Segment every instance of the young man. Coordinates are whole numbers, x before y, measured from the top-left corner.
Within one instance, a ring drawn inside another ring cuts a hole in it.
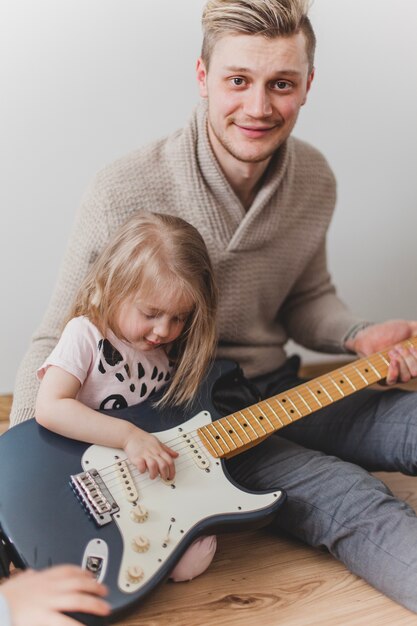
[[[77,285],[113,230],[135,211],[152,210],[181,215],[200,230],[209,248],[219,283],[220,296],[218,356],[237,360],[265,398],[298,382],[293,362],[287,362],[284,346],[289,336],[307,347],[323,351],[369,354],[417,334],[417,322],[393,321],[371,325],[353,315],[337,296],[326,265],[325,240],[335,201],[335,181],[326,161],[316,149],[290,136],[300,109],[306,101],[314,76],[313,62],[315,38],[303,0],[209,0],[203,15],[204,40],[202,55],[197,64],[197,77],[203,101],[184,130],[122,159],[98,174],[84,199],[53,299],[18,376],[12,423],[32,417],[36,389],[34,372],[55,344]],[[417,517],[406,504],[392,497],[386,487],[366,471],[380,469],[417,473],[417,405],[414,395],[394,390],[383,394],[368,390],[311,415],[229,462],[229,469],[238,482],[252,490],[282,487],[289,495],[274,524],[315,546],[325,546],[352,571],[417,613]],[[388,384],[417,375],[417,352],[412,350],[391,349]]]

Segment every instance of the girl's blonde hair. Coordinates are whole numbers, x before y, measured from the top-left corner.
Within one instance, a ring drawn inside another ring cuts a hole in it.
[[[158,404],[176,403],[182,404],[191,402],[214,355],[216,340],[217,289],[215,284],[213,270],[205,243],[197,229],[181,218],[165,214],[140,212],[134,215],[116,232],[94,263],[80,287],[69,318],[85,315],[105,336],[109,328],[119,338],[124,339],[117,323],[117,318],[121,304],[138,294],[145,299],[156,292],[165,293],[168,301],[173,296],[178,299],[179,294],[193,302],[193,308],[180,335],[175,342],[169,356],[175,363],[175,371],[170,385]]]

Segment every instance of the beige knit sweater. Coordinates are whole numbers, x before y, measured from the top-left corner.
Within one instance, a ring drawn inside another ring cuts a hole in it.
[[[12,425],[33,416],[37,385],[35,372],[57,341],[71,302],[83,277],[113,231],[133,213],[139,210],[157,211],[180,215],[200,230],[207,244],[216,271],[220,292],[218,356],[238,360],[248,377],[274,370],[286,360],[284,345],[289,337],[308,348],[341,353],[343,336],[358,321],[337,297],[326,266],[325,237],[335,204],[335,180],[322,154],[305,143],[291,137],[279,150],[270,163],[261,189],[247,212],[226,180],[211,150],[206,130],[206,108],[202,102],[185,128],[110,165],[96,176],[82,203],[49,307],[18,372],[11,421]]]

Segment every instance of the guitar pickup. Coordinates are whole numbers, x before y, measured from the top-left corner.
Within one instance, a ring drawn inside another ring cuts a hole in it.
[[[112,521],[112,516],[119,511],[119,507],[106,486],[98,471],[93,468],[85,472],[70,476],[70,484],[77,497],[88,513],[94,520],[98,526],[103,526]]]
[[[185,433],[181,435],[184,440],[187,447],[188,451],[196,465],[201,469],[209,471],[210,463],[206,455],[203,451],[198,439],[189,433]]]

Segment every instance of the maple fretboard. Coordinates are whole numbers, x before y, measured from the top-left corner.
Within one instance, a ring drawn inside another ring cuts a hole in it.
[[[388,350],[355,361],[279,394],[212,422],[198,429],[198,434],[205,447],[214,458],[229,458],[257,444],[274,432],[316,411],[386,378],[389,364]],[[401,345],[407,348],[417,348],[417,337],[405,341]]]

